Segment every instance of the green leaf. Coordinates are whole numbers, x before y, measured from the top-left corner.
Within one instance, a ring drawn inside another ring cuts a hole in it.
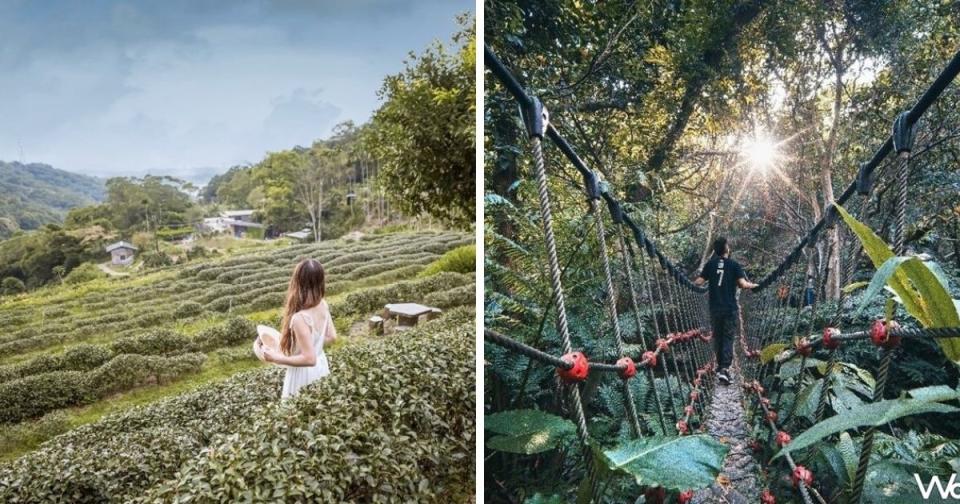
[[[526,454],[539,453],[553,449],[566,436],[573,435],[576,431],[575,425],[567,419],[538,410],[528,409],[512,410],[486,415],[484,421],[484,429],[501,435],[490,438],[487,442],[487,446],[491,449],[513,453]]]
[[[786,349],[788,345],[785,343],[773,343],[764,348],[761,352],[760,357],[762,363],[768,363],[774,359],[779,353]]]
[[[854,480],[859,461],[859,451],[850,435],[845,432],[840,434],[838,442],[836,446],[843,460],[846,469],[847,475],[846,481],[850,482]]]
[[[811,445],[833,434],[856,428],[868,426],[878,426],[905,416],[928,413],[949,413],[960,412],[960,408],[918,399],[906,398],[893,399],[859,405],[842,414],[831,417],[815,425],[794,438],[790,444],[775,455],[774,460],[787,452],[796,451]]]
[[[854,315],[859,315],[868,304],[872,298],[886,286],[890,277],[894,275],[899,267],[906,261],[914,258],[903,256],[893,256],[888,259],[877,269],[861,299],[860,305]]]
[[[877,269],[886,261],[894,255],[888,245],[868,227],[853,217],[840,205],[835,205],[842,218],[860,240],[864,249]],[[906,275],[901,271],[897,271],[889,280],[889,286],[900,296],[905,307],[911,314],[923,314],[922,310],[919,305],[919,296],[907,283]]]
[[[632,440],[617,447],[603,452],[603,458],[609,468],[626,473],[634,477],[637,484],[643,486],[662,486],[669,490],[680,490],[704,488],[712,484],[720,472],[723,460],[729,448],[708,435],[693,435],[677,437],[649,437]]]
[[[914,399],[935,402],[939,402],[948,401],[960,398],[960,391],[954,389],[946,385],[937,385],[913,389],[906,392]]]
[[[868,289],[868,295],[878,281],[878,276],[884,278],[883,282],[896,293],[907,312],[919,321],[924,328],[953,327],[960,326],[960,315],[954,300],[950,296],[945,281],[945,277],[936,264],[928,264],[916,257],[898,258],[891,262],[893,254],[887,245],[871,230],[851,216],[840,206],[836,205],[843,219],[859,238],[865,250],[878,270]],[[956,364],[960,364],[960,338],[942,338],[937,340],[947,357]]]
[[[859,281],[850,284],[842,288],[843,294],[849,294],[861,288],[865,287],[869,285],[869,281]]]

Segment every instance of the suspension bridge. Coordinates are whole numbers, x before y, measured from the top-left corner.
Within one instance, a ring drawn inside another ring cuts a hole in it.
[[[725,480],[704,488],[677,491],[677,502],[777,502],[773,492],[762,484],[761,472],[780,475],[792,483],[793,497],[807,504],[834,502],[838,496],[826,494],[807,462],[797,455],[798,430],[812,425],[799,419],[796,399],[787,408],[785,394],[796,398],[812,372],[825,375],[811,390],[814,425],[828,419],[828,388],[833,373],[839,373],[837,350],[850,345],[875,346],[880,362],[872,390],[873,402],[882,407],[893,360],[900,346],[914,339],[932,339],[942,343],[960,336],[960,323],[946,325],[936,317],[917,330],[878,320],[869,327],[842,327],[847,289],[842,290],[834,313],[818,317],[819,294],[808,303],[792,301],[789,296],[807,289],[808,272],[801,260],[806,250],[816,247],[828,230],[838,226],[846,235],[841,285],[849,284],[861,259],[870,253],[840,220],[867,217],[867,205],[876,204],[878,182],[895,193],[892,256],[905,256],[904,243],[911,163],[917,123],[960,72],[959,51],[915,103],[892,121],[892,131],[835,201],[843,210],[828,204],[822,216],[752,291],[741,296],[740,323],[730,386],[715,385],[716,368],[705,287],[694,284],[634,218],[551,122],[547,106],[527,91],[489,46],[484,46],[485,66],[518,105],[526,130],[538,194],[540,224],[546,252],[559,347],[538,348],[491,328],[484,331],[484,341],[556,369],[556,389],[563,402],[560,409],[575,425],[584,463],[583,479],[594,480],[599,474],[581,394],[586,380],[594,374],[613,375],[619,380],[627,423],[634,439],[655,434],[640,419],[630,380],[646,380],[653,397],[655,419],[661,433],[683,436],[702,430],[729,446],[720,471]],[[604,280],[606,313],[617,360],[592,357],[574,347],[551,209],[550,166],[563,160],[545,158],[545,143],[550,142],[582,176],[582,189],[599,247],[597,266]],[[854,473],[846,491],[847,502],[864,502],[864,486],[870,466],[877,426],[865,426]],[[606,485],[588,484],[584,501],[603,502]],[[663,502],[668,493],[660,486],[646,488],[646,502]],[[635,321],[635,333],[627,334],[620,322],[626,305]],[[762,456],[764,443],[780,449],[778,457]],[[818,268],[813,281],[817,293],[825,279]],[[655,377],[665,378],[666,391],[654,386]],[[782,372],[795,365],[794,374]]]

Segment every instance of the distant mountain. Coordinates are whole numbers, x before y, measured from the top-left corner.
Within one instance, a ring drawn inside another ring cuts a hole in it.
[[[0,161],[0,237],[12,227],[27,230],[39,228],[46,223],[60,223],[70,209],[103,201],[105,197],[105,188],[103,179],[63,171],[44,164],[35,163],[23,164],[16,162],[8,163]]]

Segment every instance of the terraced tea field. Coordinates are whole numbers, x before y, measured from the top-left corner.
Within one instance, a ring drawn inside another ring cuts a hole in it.
[[[77,501],[98,502],[169,501],[186,494],[202,500],[241,499],[290,498],[370,501],[378,496],[417,495],[428,501],[472,494],[474,275],[453,272],[421,273],[444,253],[474,241],[470,235],[451,232],[375,235],[358,240],[262,249],[216,260],[177,266],[136,278],[110,278],[75,287],[57,287],[0,303],[0,411],[0,445],[6,462],[0,468],[0,502]],[[293,401],[278,403],[281,372],[254,359],[249,348],[258,322],[277,326],[291,268],[303,257],[314,257],[326,265],[328,300],[342,339],[328,350],[334,373]],[[389,302],[413,301],[445,308],[445,315],[401,336],[348,338],[346,329]]]

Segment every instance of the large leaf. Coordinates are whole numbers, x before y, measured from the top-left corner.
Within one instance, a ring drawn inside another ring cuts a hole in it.
[[[935,401],[939,402],[948,401],[960,398],[960,391],[952,388],[946,385],[931,386],[913,389],[906,392],[913,398],[926,401]]]
[[[539,410],[524,409],[522,410],[512,410],[486,415],[484,419],[484,428],[499,435],[493,437],[487,441],[487,447],[496,450],[522,454],[532,454],[552,450],[564,437],[572,435],[577,431],[573,422],[558,416],[552,415]]]
[[[773,343],[762,349],[760,355],[760,359],[762,363],[766,364],[773,360],[777,355],[789,346],[785,343]]]
[[[864,298],[868,298],[874,290],[878,282],[884,283],[894,291],[906,310],[925,327],[930,328],[960,326],[960,316],[954,300],[949,295],[944,276],[938,267],[930,265],[915,257],[905,258],[895,258],[893,253],[884,241],[865,225],[850,215],[840,206],[835,205],[843,219],[860,240],[865,250],[878,270]],[[936,340],[949,359],[955,363],[960,365],[960,338],[945,338]]]
[[[708,435],[692,435],[679,437],[649,437],[632,440],[617,447],[603,452],[603,458],[608,468],[626,473],[634,477],[639,486],[662,486],[669,490],[703,489],[713,483],[720,472],[723,460],[729,448]]]
[[[892,400],[885,400],[872,403],[861,404],[841,414],[836,415],[816,424],[796,437],[784,448],[775,455],[774,459],[780,457],[785,453],[802,449],[815,443],[833,434],[865,426],[878,426],[905,416],[929,413],[951,413],[960,412],[960,408],[914,398],[900,398]]]

